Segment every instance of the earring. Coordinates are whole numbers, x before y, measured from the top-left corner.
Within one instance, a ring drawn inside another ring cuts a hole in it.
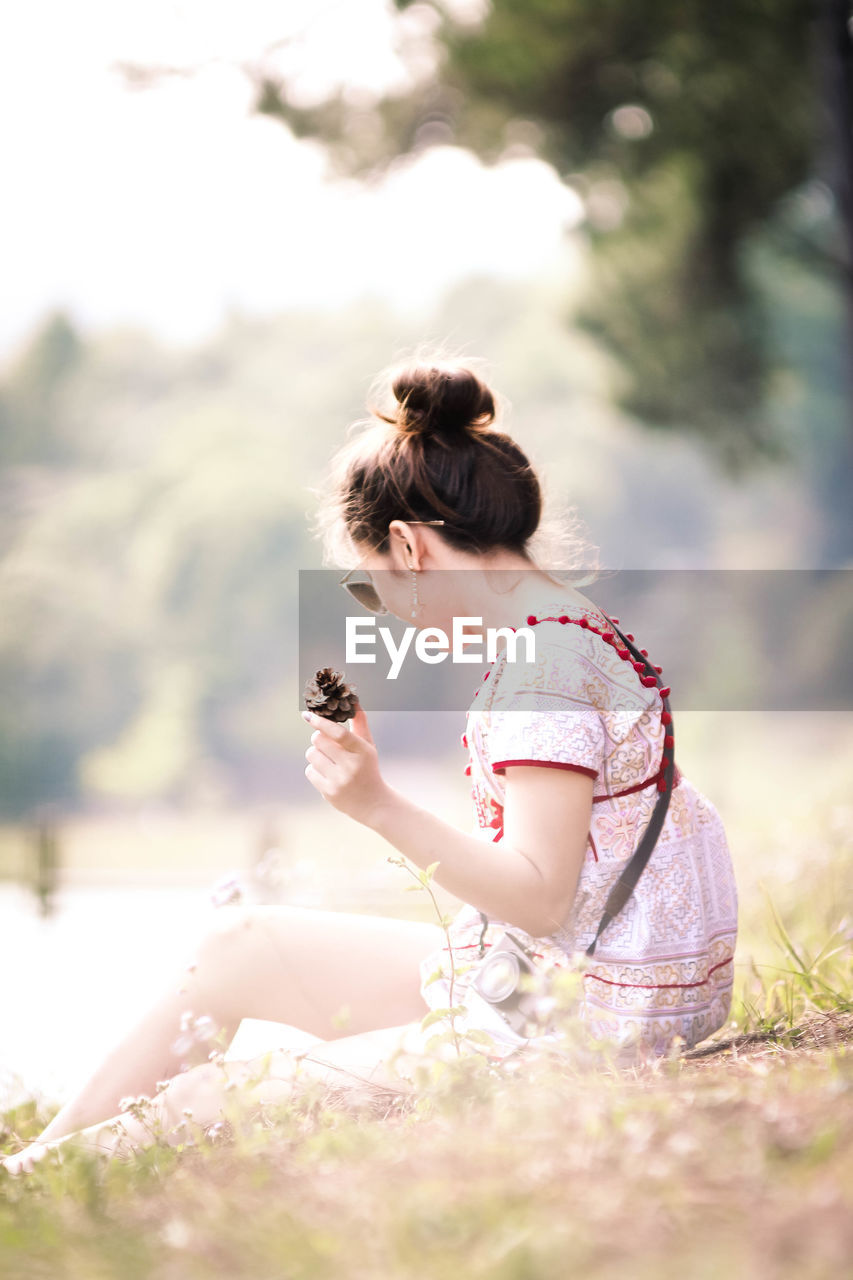
[[[416,617],[417,607],[419,603],[417,592],[417,578],[416,571],[412,568],[410,570],[412,581],[412,591],[413,589],[411,618],[414,619]]]

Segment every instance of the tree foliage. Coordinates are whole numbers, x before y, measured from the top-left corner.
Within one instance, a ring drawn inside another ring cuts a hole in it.
[[[430,316],[398,317],[376,303],[330,314],[294,312],[261,323],[234,317],[218,336],[196,349],[166,351],[138,332],[84,338],[65,316],[51,317],[0,379],[4,426],[0,436],[0,814],[18,814],[45,800],[58,802],[246,800],[304,794],[305,731],[297,709],[307,673],[298,668],[298,569],[321,566],[320,548],[307,533],[316,488],[349,423],[361,417],[372,376],[402,351],[453,332],[464,336],[464,348],[489,360],[494,384],[513,406],[507,425],[543,475],[548,505],[577,508],[604,566],[626,568],[771,566],[814,563],[846,497],[827,507],[815,498],[830,481],[841,384],[825,353],[837,318],[833,294],[821,281],[767,246],[751,266],[773,324],[769,340],[795,372],[771,388],[767,411],[798,468],[788,473],[781,467],[740,485],[726,483],[693,441],[652,437],[613,408],[614,364],[565,319],[561,281],[510,283],[480,278],[462,281]],[[425,716],[413,735],[408,716],[391,715],[376,730],[391,753],[457,751],[458,732]],[[813,610],[825,625],[807,630],[809,653],[786,669],[823,672],[830,664],[821,646],[848,625],[829,598]],[[322,664],[338,661],[335,638],[319,652]]]
[[[813,51],[816,8],[795,0],[731,0],[725,6],[682,0],[492,0],[476,25],[452,3],[397,0],[399,53],[415,68],[435,63],[433,74],[414,73],[411,88],[371,102],[342,88],[318,105],[301,106],[285,79],[259,72],[257,110],[284,119],[297,134],[323,139],[339,167],[368,177],[380,174],[398,159],[437,145],[467,146],[489,162],[526,152],[543,156],[583,196],[593,268],[580,319],[619,358],[627,374],[621,402],[648,425],[701,433],[732,471],[779,449],[767,413],[767,387],[776,372],[767,340],[767,326],[749,269],[750,248],[764,234],[780,235],[821,270],[838,271],[842,239],[830,206],[805,219],[788,199],[818,173],[820,102]]]

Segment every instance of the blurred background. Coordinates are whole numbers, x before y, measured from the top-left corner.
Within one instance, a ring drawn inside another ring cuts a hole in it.
[[[851,369],[853,325],[850,5],[836,0],[624,5],[578,0],[284,0],[31,3],[3,15],[0,64],[5,189],[0,274],[0,1092],[66,1091],[188,956],[206,915],[242,898],[433,918],[433,909],[385,859],[392,850],[327,806],[302,776],[307,732],[298,715],[297,572],[323,563],[308,526],[329,457],[359,416],[375,372],[418,344],[434,342],[485,360],[510,407],[507,425],[541,470],[551,504],[575,510],[604,569],[840,570],[853,567]],[[848,703],[835,709],[679,713],[678,765],[721,808],[742,885],[742,972],[768,958],[761,881],[819,937],[849,875],[853,725]],[[470,821],[458,716],[376,716],[374,730],[390,781],[460,826]],[[819,668],[844,651],[853,612],[845,574],[829,575],[827,588],[775,625],[806,640],[790,659]]]

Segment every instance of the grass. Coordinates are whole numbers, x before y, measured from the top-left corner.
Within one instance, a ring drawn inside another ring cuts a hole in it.
[[[414,1097],[383,1089],[307,1082],[290,1104],[237,1117],[219,1134],[189,1131],[183,1150],[161,1142],[123,1162],[68,1148],[24,1178],[0,1178],[0,1273],[16,1280],[192,1279],[387,1280],[559,1280],[581,1274],[601,1280],[716,1280],[720,1276],[817,1280],[846,1272],[853,1249],[853,955],[850,775],[853,735],[832,738],[838,748],[823,772],[809,735],[754,721],[725,754],[725,770],[708,725],[682,717],[680,766],[722,809],[736,862],[742,910],[730,1025],[693,1051],[631,1068],[591,1062],[571,1051],[490,1065],[482,1056],[423,1062]],[[38,1133],[51,1116],[30,1100],[0,1119],[0,1147],[7,1152]],[[421,880],[422,893],[404,894],[405,875],[396,869],[402,899],[423,904],[423,919],[446,910]],[[713,769],[745,784],[718,802]]]
[[[463,1271],[476,1280],[550,1280],[578,1274],[660,1280],[670,1277],[769,1276],[824,1277],[845,1267],[853,1242],[850,1190],[853,1185],[852,1018],[824,1014],[807,1021],[796,1045],[767,1042],[722,1051],[718,1059],[682,1057],[631,1070],[590,1072],[565,1062],[536,1061],[500,1076],[482,1060],[464,1059],[422,1080],[418,1101],[347,1096],[316,1083],[287,1108],[271,1109],[223,1142],[199,1136],[194,1146],[149,1148],[124,1165],[77,1151],[23,1179],[9,1179],[0,1193],[0,1254],[5,1274],[24,1280],[44,1276],[83,1280],[103,1276],[180,1278],[209,1277],[390,1277],[444,1280]],[[13,1119],[35,1131],[42,1118],[30,1113]]]

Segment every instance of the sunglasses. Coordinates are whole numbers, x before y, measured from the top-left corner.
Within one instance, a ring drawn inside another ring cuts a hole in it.
[[[359,564],[345,574],[339,581],[339,585],[343,587],[359,604],[370,612],[381,615],[387,614],[388,610],[382,602],[368,571],[361,571]],[[409,520],[405,523],[435,526],[441,526],[445,525],[445,520],[415,521]],[[351,576],[360,571],[366,575],[368,581],[350,581]]]

